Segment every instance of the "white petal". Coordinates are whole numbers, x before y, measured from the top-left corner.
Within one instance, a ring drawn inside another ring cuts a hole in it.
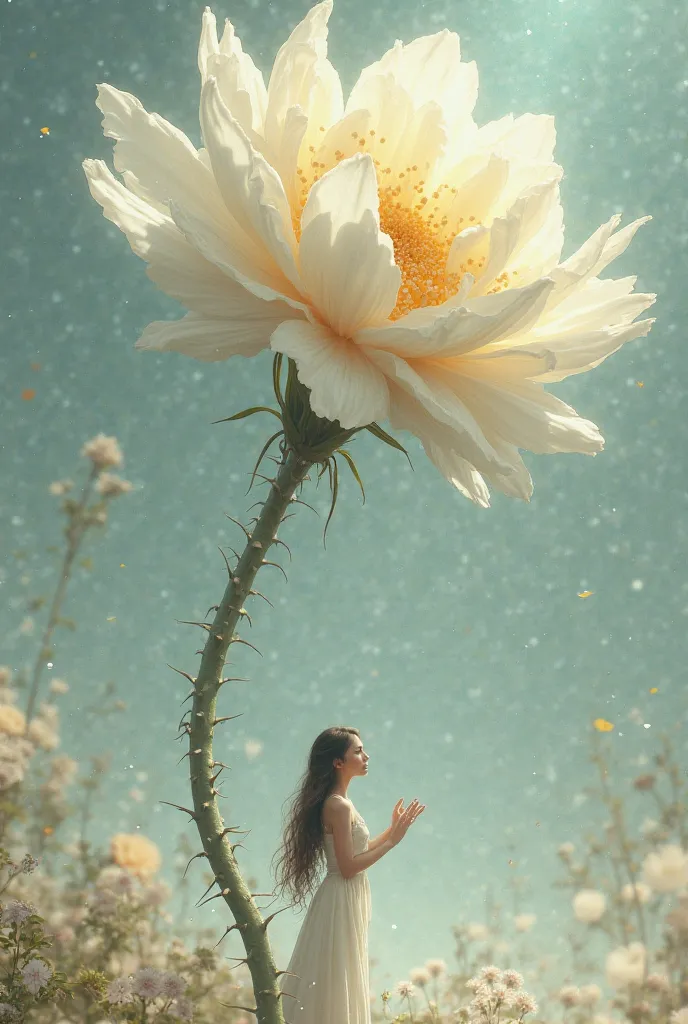
[[[367,81],[364,91],[352,94],[347,105],[347,115],[352,116],[356,111],[355,100],[359,109],[367,112],[376,135],[367,139],[366,152],[380,162],[381,186],[388,185],[401,189],[399,200],[405,203],[416,197],[413,188],[420,179],[428,181],[447,141],[447,132],[441,107],[437,103],[430,101],[417,108],[404,84],[391,74],[378,74]],[[415,165],[417,169],[414,173],[408,170]]]
[[[428,440],[423,442],[423,448],[430,459],[444,477],[461,493],[480,507],[485,508],[490,507],[489,492],[482,475],[464,459],[459,456],[456,452]]]
[[[366,350],[370,358],[391,382],[413,399],[413,403],[406,403],[405,420],[391,418],[392,425],[418,433],[411,424],[411,417],[419,417],[427,425],[427,415],[433,419],[433,435],[438,442],[442,441],[444,447],[455,449],[481,472],[492,466],[503,472],[509,472],[509,466],[502,462],[492,446],[487,441],[479,424],[469,410],[443,381],[434,379],[430,382],[426,379],[425,364],[418,364],[418,372],[405,361],[392,353],[372,349]]]
[[[556,212],[559,205],[559,190],[557,180],[545,184],[535,186],[515,202],[504,217],[497,218],[492,225],[490,233],[490,248],[488,262],[474,289],[475,295],[483,295],[509,264],[513,262],[523,248],[545,225],[549,217]]]
[[[554,367],[539,378],[544,382],[550,383],[562,380],[569,376],[583,373],[601,364],[604,360],[617,351],[627,342],[647,335],[654,322],[653,318],[623,326],[617,326],[582,334],[571,334],[539,339],[539,344],[534,344],[533,348],[538,349],[540,344],[553,355],[555,362]]]
[[[333,331],[343,337],[350,337],[362,327],[384,321],[394,308],[401,279],[400,269],[395,265],[392,241],[379,228],[377,183],[374,166],[369,156],[356,156],[342,162],[322,177],[311,189],[301,220],[302,229],[299,249],[301,277],[306,291],[322,317]]]
[[[102,206],[104,215],[125,234],[134,252],[149,264],[147,274],[156,285],[187,308],[211,318],[223,318],[240,322],[265,315],[266,319],[284,319],[302,315],[285,303],[258,298],[230,276],[204,257],[190,244],[167,212],[162,213],[126,188],[114,177],[103,161],[86,160],[83,164],[92,196]]]
[[[207,7],[203,15],[201,36],[198,54],[198,64],[203,85],[211,75],[217,79],[222,99],[232,114],[255,145],[258,135],[262,133],[267,99],[267,93],[262,74],[255,66],[250,56],[243,52],[242,46],[231,22],[226,20],[222,40],[218,43],[215,16]]]
[[[540,454],[567,452],[594,454],[602,450],[603,440],[595,424],[578,416],[574,409],[546,391],[540,384],[526,380],[519,382],[491,382],[457,374],[452,380],[452,390],[471,412],[488,436],[495,435],[510,445]],[[425,375],[433,386],[435,379],[444,384],[448,377],[440,371],[436,374],[431,370],[426,370]]]
[[[475,142],[476,146],[502,153],[508,158],[531,164],[540,164],[552,161],[556,137],[554,116],[549,115],[524,114],[515,119],[512,114],[495,121],[487,123],[478,130]]]
[[[552,286],[552,281],[544,279],[522,289],[512,289],[490,296],[469,301],[465,306],[449,309],[438,307],[411,312],[406,316],[380,327],[364,329],[356,333],[356,342],[367,347],[387,350],[405,358],[446,358],[463,356],[475,350],[528,330],[538,320]]]
[[[149,324],[136,343],[136,349],[164,351],[174,351],[202,361],[223,361],[235,355],[250,357],[269,347],[271,334],[284,321],[280,303],[260,303],[254,299],[254,310],[246,304],[237,318],[221,320],[211,319],[191,312],[178,321],[157,321]],[[293,310],[286,315],[293,316]]]
[[[247,233],[230,214],[223,202],[211,170],[183,133],[157,115],[148,113],[136,98],[106,85],[100,85],[97,103],[104,114],[103,126],[106,136],[116,139],[114,158],[116,169],[127,173],[127,185],[140,196],[159,208],[176,203],[183,207],[194,221],[217,239],[222,248],[224,261],[245,278],[253,277],[277,290],[283,286],[284,279],[265,247]]]
[[[228,261],[224,239],[212,226],[193,217],[188,211],[178,204],[170,204],[170,212],[175,223],[188,241],[205,259],[210,261],[233,280],[245,288],[258,298],[268,301],[281,300],[293,308],[302,311],[308,316],[310,312],[296,292],[286,280],[276,282],[284,286],[282,291],[274,287],[275,283],[274,275],[263,271],[254,263],[250,276]]]
[[[632,290],[636,281],[635,276],[621,279],[607,279],[591,278],[581,287],[570,294],[568,298],[544,314],[538,326],[540,334],[560,334],[578,332],[587,329],[596,329],[602,326],[628,324],[655,301],[656,296],[651,293],[634,293]]]
[[[485,160],[483,166],[458,188],[447,214],[452,224],[461,215],[466,222],[470,219],[477,224],[487,224],[491,222],[494,208],[506,184],[509,174],[509,162],[491,153]]]
[[[502,474],[495,472],[486,472],[485,477],[486,481],[499,490],[507,496],[529,502],[533,492],[533,484],[531,476],[516,447],[503,441],[491,438],[493,444],[504,460],[509,462],[512,470],[507,474]]]
[[[281,272],[298,292],[300,285],[299,276],[295,261],[296,243],[291,218],[291,210],[281,182],[276,172],[251,145],[247,137],[222,100],[216,80],[211,77],[203,87],[201,98],[201,127],[216,181],[225,204],[231,215],[249,236],[264,246]],[[278,273],[274,273],[273,287],[284,287]]]
[[[339,77],[327,58],[327,23],[332,10],[332,0],[314,5],[277,53],[270,78],[265,123],[266,155],[281,177],[291,202],[294,206],[298,195],[296,172],[300,152],[321,140],[316,136],[321,126],[327,128],[343,115],[343,98]]]
[[[271,347],[295,360],[299,378],[305,386],[311,389],[310,404],[316,415],[339,422],[344,429],[363,426],[387,417],[389,401],[387,385],[383,374],[370,363],[363,352],[351,341],[336,336],[322,325],[292,321],[281,324],[272,334]]]
[[[449,138],[453,143],[468,123],[472,123],[471,114],[477,98],[478,78],[475,63],[461,63],[459,36],[445,29],[435,34],[418,38],[405,45],[398,41],[376,62],[363,69],[350,95],[346,108],[347,112],[359,108],[373,109],[377,101],[372,94],[378,90],[380,79],[391,79],[405,91],[416,110],[431,103],[441,107],[443,121],[449,129]],[[379,127],[386,135],[389,127],[386,121],[380,121]]]
[[[105,136],[115,140],[114,163],[117,170],[132,176],[138,181],[137,194],[164,205],[171,200],[185,200],[188,205],[194,205],[196,216],[224,218],[222,203],[210,171],[203,165],[196,150],[184,133],[158,115],[148,113],[136,97],[102,83],[98,88],[97,105],[104,114],[102,125]]]
[[[614,230],[621,221],[620,215],[615,215],[598,229],[571,257],[552,271],[550,275],[555,281],[555,287],[548,304],[551,309],[565,300],[569,295],[603,270],[608,264],[626,249],[639,227],[648,222],[652,218],[646,217],[637,220],[615,234]]]

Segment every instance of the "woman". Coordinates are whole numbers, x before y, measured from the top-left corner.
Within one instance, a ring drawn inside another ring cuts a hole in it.
[[[289,893],[297,906],[304,907],[306,896],[315,888],[319,866],[324,859],[328,871],[314,895],[303,922],[282,986],[284,1015],[287,1024],[367,1024],[371,1021],[369,988],[368,927],[371,915],[370,890],[366,870],[399,843],[412,823],[425,808],[415,798],[406,810],[401,799],[395,806],[390,827],[369,842],[369,831],[346,794],[351,779],[368,774],[368,758],[356,728],[332,726],[321,733],[312,745],[305,774],[295,797],[285,832],[278,865],[278,888]]]

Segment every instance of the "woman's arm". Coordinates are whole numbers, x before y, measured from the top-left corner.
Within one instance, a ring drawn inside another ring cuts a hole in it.
[[[391,824],[386,830],[368,841],[368,850],[372,851],[376,849],[389,839],[391,831]]]
[[[343,877],[349,879],[371,866],[392,849],[394,844],[389,840],[384,840],[374,851],[369,848],[358,855],[354,855],[352,829],[352,812],[350,803],[341,798],[337,799],[332,798],[329,816],[332,825],[335,855],[339,868]]]

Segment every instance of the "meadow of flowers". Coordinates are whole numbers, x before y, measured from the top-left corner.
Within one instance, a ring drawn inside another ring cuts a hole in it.
[[[49,485],[65,518],[63,560],[31,673],[0,667],[0,1021],[63,1024],[149,1021],[248,1024],[255,1004],[248,967],[224,954],[221,934],[191,928],[184,912],[170,912],[171,887],[190,886],[180,867],[164,864],[157,846],[142,833],[115,833],[101,849],[86,836],[109,765],[102,753],[80,764],[60,749],[60,701],[70,688],[65,680],[44,681],[44,669],[65,620],[62,611],[72,571],[89,535],[107,525],[111,501],[128,493],[132,486],[111,472],[123,462],[117,440],[99,435],[81,449],[90,469],[78,498],[70,480]],[[611,767],[606,739],[591,730],[597,822],[577,843],[565,842],[551,855],[559,857],[562,910],[568,901],[569,964],[553,968],[537,945],[537,916],[526,906],[515,906],[509,915],[495,907],[486,921],[455,924],[453,963],[434,957],[406,972],[393,989],[371,994],[372,1021],[491,1024],[528,1019],[576,1024],[605,1024],[626,1019],[634,1024],[688,1024],[688,817],[685,800],[685,775],[668,736],[663,738],[649,768],[635,777],[626,766]],[[126,714],[125,704],[108,692],[101,703],[107,714]],[[447,945],[443,936],[428,936],[429,947]],[[531,943],[527,950],[518,940],[527,934]],[[213,879],[207,872],[203,884],[212,887]],[[180,839],[180,853],[191,853]]]

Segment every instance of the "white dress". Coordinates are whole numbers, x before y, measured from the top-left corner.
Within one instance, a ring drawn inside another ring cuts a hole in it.
[[[343,877],[337,865],[332,834],[324,833],[324,844],[327,872],[314,895],[305,916],[287,970],[298,977],[283,976],[282,990],[285,994],[282,1003],[286,1024],[370,1024],[371,1018],[369,987],[368,928],[371,917],[370,888],[366,870],[361,871],[348,880]],[[354,856],[366,850],[370,833],[363,819],[355,811],[352,830]]]

